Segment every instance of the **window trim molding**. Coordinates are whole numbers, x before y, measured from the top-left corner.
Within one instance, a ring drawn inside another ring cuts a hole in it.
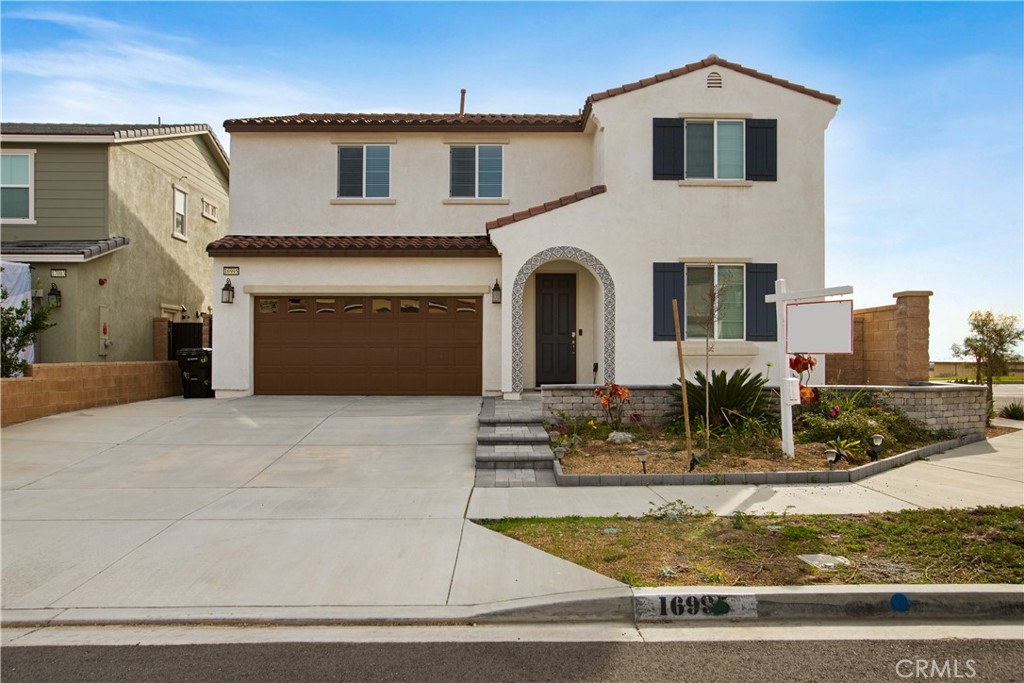
[[[174,182],[172,185],[172,231],[171,236],[175,239],[185,242],[188,242],[189,221],[188,220],[188,206],[189,192],[187,188]],[[185,202],[184,211],[182,214],[182,232],[179,233],[176,228],[176,218],[178,214],[176,206],[176,198],[179,191],[184,197]]]
[[[11,148],[0,150],[0,154],[7,155],[24,155],[28,157],[28,170],[29,182],[27,187],[28,191],[28,218],[6,218],[0,219],[4,224],[25,225],[33,225],[37,224],[35,216],[34,196],[36,183],[35,174],[35,162],[34,158],[37,151],[36,149]],[[20,188],[24,186],[20,185],[12,185],[3,185],[3,187]]]
[[[219,221],[219,206],[210,201],[206,197],[201,197],[201,215],[203,218],[215,223]],[[211,207],[212,211],[208,211],[207,207]]]
[[[393,205],[397,204],[397,200],[393,198],[375,197],[365,198],[367,197],[337,197],[330,200],[330,205]]]

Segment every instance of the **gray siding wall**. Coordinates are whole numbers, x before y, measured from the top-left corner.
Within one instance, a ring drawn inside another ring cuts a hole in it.
[[[4,241],[41,240],[102,239],[107,237],[108,201],[107,188],[108,166],[108,146],[104,144],[68,144],[21,143],[8,146],[20,149],[35,149],[34,201],[36,223],[32,225],[3,223],[3,237]]]

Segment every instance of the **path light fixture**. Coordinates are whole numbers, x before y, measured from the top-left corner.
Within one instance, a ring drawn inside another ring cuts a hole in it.
[[[232,304],[234,300],[234,288],[232,284],[230,279],[227,279],[225,284],[222,290],[222,303],[227,304]]]
[[[559,462],[563,459],[566,453],[567,449],[564,447],[556,447],[553,451],[556,458]]]
[[[493,304],[501,304],[502,300],[502,291],[498,280],[497,278],[491,290],[491,298]]]
[[[648,460],[649,454],[649,450],[641,448],[636,451],[636,456],[642,466],[643,474],[647,475],[647,470],[646,465]]]
[[[884,440],[884,436],[881,434],[875,434],[870,437],[871,445],[869,445],[867,451],[869,456],[872,461],[877,461],[883,449],[882,444]]]
[[[835,449],[827,449],[825,452],[825,456],[828,462],[829,468],[832,471],[834,464],[842,457],[839,451]]]
[[[700,463],[700,461],[697,455],[691,452],[691,457],[689,463],[688,472],[693,472]]]
[[[58,288],[56,283],[52,283],[48,295],[48,300],[50,305],[55,308],[60,308],[62,305],[62,293]]]

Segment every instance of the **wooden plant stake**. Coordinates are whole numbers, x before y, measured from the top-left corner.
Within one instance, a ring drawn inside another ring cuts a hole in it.
[[[673,298],[672,303],[677,351],[680,375],[681,391],[685,429],[686,445],[687,452],[692,456],[692,444],[689,417],[687,390],[687,382],[685,376],[685,370],[682,344],[682,340],[677,300]]]

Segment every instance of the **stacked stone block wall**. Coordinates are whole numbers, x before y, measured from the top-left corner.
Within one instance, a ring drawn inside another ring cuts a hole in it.
[[[553,421],[564,415],[572,417],[603,418],[604,414],[598,398],[594,396],[594,389],[601,385],[546,385],[541,388],[544,421]],[[670,385],[637,385],[628,387],[631,394],[630,402],[625,405],[623,423],[628,425],[634,413],[648,424],[665,424],[678,410],[677,406],[681,399],[678,392],[673,392]]]
[[[895,407],[932,430],[949,429],[958,436],[984,435],[987,416],[986,387],[954,385],[900,386],[867,386],[833,385],[824,388],[848,395],[861,391],[866,391],[878,396],[881,402]],[[580,418],[602,418],[603,414],[598,399],[593,396],[594,385],[551,385],[542,387],[542,405],[545,420],[555,420],[563,415]],[[650,423],[663,424],[679,411],[680,396],[668,385],[643,385],[630,388],[632,398],[625,411],[626,421],[631,413],[639,411]],[[778,392],[773,388],[766,388],[771,403],[778,411]]]
[[[929,373],[928,343],[929,339],[929,303],[930,291],[906,291],[894,293],[897,302],[893,305],[854,310],[853,354],[826,354],[826,382],[833,383],[886,386],[928,381]]]
[[[177,363],[170,361],[141,361],[135,362],[37,364],[30,366],[30,375],[22,378],[5,378],[0,381],[0,425],[4,426],[60,413],[100,406],[112,405],[179,395],[182,389]]]
[[[171,320],[162,317],[153,319],[153,361],[165,361],[169,359],[170,333]]]

